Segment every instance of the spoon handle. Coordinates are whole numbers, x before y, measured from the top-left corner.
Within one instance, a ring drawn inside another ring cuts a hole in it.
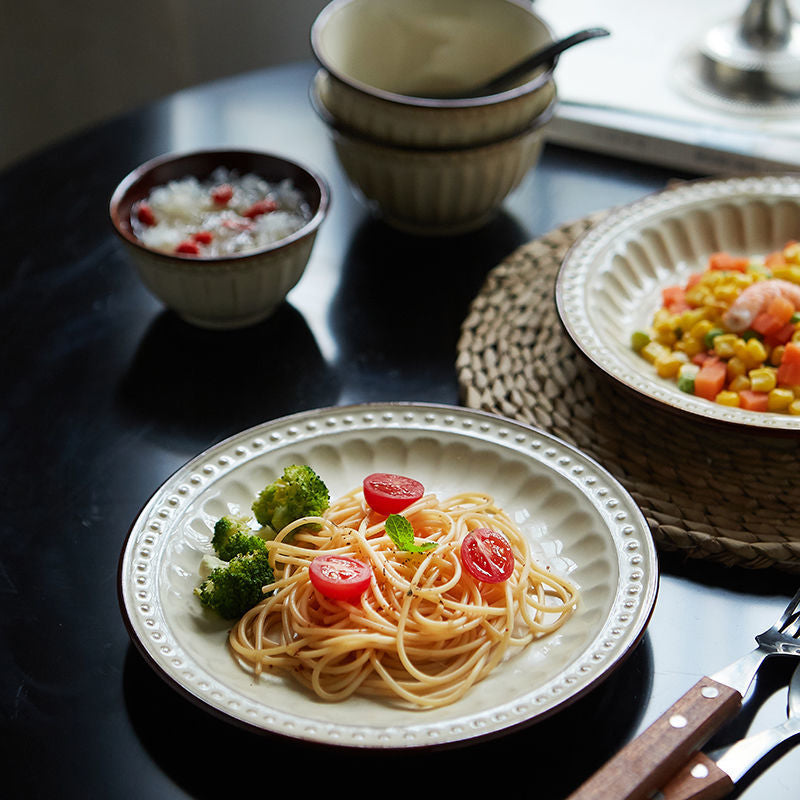
[[[554,42],[505,71],[499,76],[489,81],[481,87],[481,91],[489,91],[506,84],[522,76],[536,67],[549,62],[565,50],[587,40],[610,35],[608,30],[599,27],[586,29]]]

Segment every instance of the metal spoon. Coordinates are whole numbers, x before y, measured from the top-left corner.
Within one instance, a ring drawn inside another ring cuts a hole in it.
[[[578,44],[591,39],[608,36],[610,32],[606,29],[597,27],[582,30],[564,38],[552,42],[501,73],[490,80],[477,86],[464,90],[449,93],[441,96],[454,98],[477,97],[498,92],[505,86],[534,69],[553,60],[564,51]]]

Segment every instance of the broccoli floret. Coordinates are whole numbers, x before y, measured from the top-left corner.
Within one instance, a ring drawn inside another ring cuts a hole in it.
[[[225,561],[231,561],[235,556],[266,548],[265,541],[252,531],[250,527],[248,518],[240,516],[224,516],[216,522],[211,543],[219,558]]]
[[[282,477],[265,487],[260,493],[252,505],[252,509],[258,522],[263,526],[270,528],[276,533],[288,524],[303,517],[320,515],[329,507],[329,491],[322,479],[308,465],[292,465],[285,469]],[[319,529],[319,525],[308,525],[310,529]]]
[[[267,550],[263,549],[237,556],[224,566],[216,567],[211,573],[194,591],[203,605],[214,611],[225,619],[236,619],[258,603],[265,597],[261,587],[273,581],[273,571],[270,565]]]

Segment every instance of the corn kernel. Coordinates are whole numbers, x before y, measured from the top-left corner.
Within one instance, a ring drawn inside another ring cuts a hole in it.
[[[735,377],[729,382],[729,389],[738,393],[739,392],[745,390],[749,390],[751,387],[750,379],[746,375],[742,374]]]
[[[750,370],[748,376],[750,379],[752,391],[769,392],[775,388],[777,381],[774,368],[764,367]]]
[[[670,354],[670,349],[655,341],[651,341],[640,350],[640,353],[649,363],[654,364],[659,357],[665,357]]]
[[[709,299],[713,297],[713,296],[709,288],[701,281],[687,290],[685,294],[686,301],[692,306],[697,307],[703,307]]]
[[[774,366],[778,366],[782,360],[785,349],[785,345],[778,345],[773,347],[769,355],[769,363]]]
[[[678,338],[676,332],[672,329],[665,326],[655,330],[654,337],[655,341],[669,348],[670,348],[677,342]]]
[[[734,356],[747,363],[750,357],[747,347],[747,342],[741,337],[738,336],[734,344]]]
[[[786,245],[783,250],[783,255],[786,260],[800,264],[800,242],[795,242]]]
[[[754,337],[747,340],[746,346],[747,354],[747,360],[751,363],[761,363],[766,360],[767,354],[766,349],[761,341]]]
[[[734,344],[738,338],[736,334],[721,334],[713,338],[713,349],[716,355],[722,358],[731,358],[734,354]]]
[[[684,353],[678,352],[671,352],[668,355],[657,357],[654,363],[657,373],[660,377],[667,378],[672,378],[676,377],[681,366],[686,363],[687,357]]]
[[[702,339],[698,339],[691,335],[684,335],[675,345],[675,349],[686,354],[690,358],[706,350],[705,344]]]
[[[732,356],[727,362],[727,374],[729,379],[745,375],[748,369],[746,364],[739,356]]]
[[[734,282],[739,288],[744,289],[751,285],[757,279],[757,275],[752,270],[744,273],[737,272],[733,273],[732,278]]]
[[[795,283],[800,283],[800,267],[796,264],[792,264],[783,267],[779,267],[773,270],[774,277],[789,281]]]
[[[672,327],[670,321],[673,315],[665,308],[661,308],[654,314],[653,321],[653,327],[658,328],[664,326]]]
[[[710,319],[702,318],[688,329],[688,333],[695,338],[701,340],[709,333],[714,326]]]
[[[768,393],[768,410],[778,412],[787,410],[791,403],[795,400],[793,392],[789,389],[775,388]]]
[[[740,403],[740,399],[738,393],[734,391],[724,390],[716,394],[715,400],[718,404],[738,407]]]
[[[721,283],[714,287],[714,291],[713,292],[715,299],[724,301],[730,303],[737,297],[740,292],[740,287],[732,283]]]
[[[678,321],[678,325],[682,331],[689,331],[699,322],[703,320],[703,308],[691,308],[680,313]]]

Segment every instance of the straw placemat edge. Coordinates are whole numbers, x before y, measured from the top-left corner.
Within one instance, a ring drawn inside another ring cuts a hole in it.
[[[682,552],[685,556],[753,569],[773,568],[800,574],[800,476],[796,467],[797,443],[768,441],[756,434],[722,431],[645,402],[595,368],[578,352],[562,328],[554,303],[555,281],[561,263],[571,245],[604,214],[595,214],[560,227],[518,248],[488,274],[463,323],[457,349],[456,366],[462,403],[468,407],[491,412],[527,423],[563,439],[599,462],[631,493],[647,520],[659,549]]]

